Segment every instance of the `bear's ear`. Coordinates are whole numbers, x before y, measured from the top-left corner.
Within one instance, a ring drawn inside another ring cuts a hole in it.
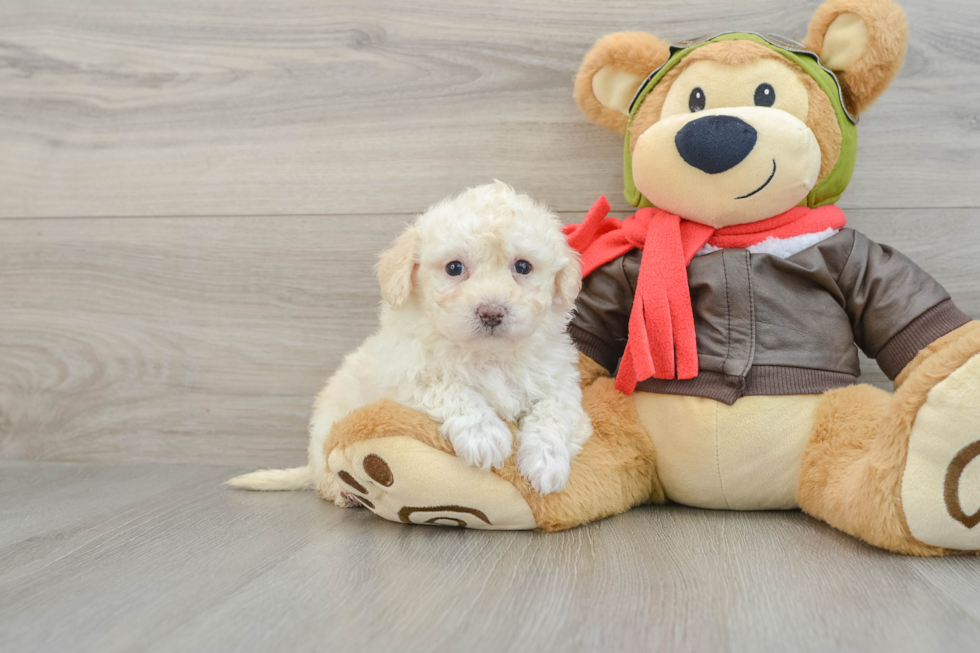
[[[902,66],[907,44],[909,30],[903,10],[891,0],[829,0],[819,7],[811,20],[806,37],[803,42],[806,47],[819,55],[823,65],[836,73],[842,86],[848,110],[861,113],[882,94]]]
[[[575,98],[580,108],[591,121],[614,132],[623,134],[626,130],[630,104],[640,85],[650,73],[662,65],[669,58],[669,46],[655,36],[641,32],[619,32],[605,36],[597,42],[585,57],[576,77],[575,88]]]

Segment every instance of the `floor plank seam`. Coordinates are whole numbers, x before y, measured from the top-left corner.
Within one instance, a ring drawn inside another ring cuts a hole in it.
[[[31,216],[0,216],[0,222],[32,221],[101,220],[123,220],[212,219],[264,219],[287,218],[316,218],[333,219],[414,217],[425,211],[424,207],[417,211],[401,212],[328,213],[230,214],[163,214],[141,215],[67,215],[59,216],[53,215]],[[845,213],[849,211],[905,211],[909,210],[938,211],[978,210],[980,205],[930,206],[909,206],[841,206]],[[584,206],[580,209],[567,209],[553,210],[557,215],[576,214],[585,214],[591,206]],[[610,213],[628,213],[636,210],[630,207],[622,208],[614,207]]]

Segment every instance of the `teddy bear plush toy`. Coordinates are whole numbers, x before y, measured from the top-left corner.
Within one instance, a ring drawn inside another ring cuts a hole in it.
[[[568,241],[582,254],[584,284],[569,331],[580,348],[583,397],[596,433],[575,460],[564,492],[538,496],[509,462],[502,468],[486,473],[462,464],[429,417],[387,401],[360,409],[337,424],[325,446],[329,466],[366,507],[390,520],[491,529],[561,530],[650,502],[672,501],[696,507],[745,510],[797,508],[877,547],[908,554],[939,555],[980,550],[980,324],[960,312],[939,284],[904,256],[848,227],[843,212],[834,205],[849,182],[855,159],[857,117],[885,90],[902,64],[908,30],[902,10],[889,0],[830,0],[817,9],[802,44],[771,35],[731,32],[670,46],[642,32],[613,33],[596,42],[578,71],[574,96],[588,119],[624,137],[625,196],[639,210],[623,222],[606,216],[608,205],[601,197],[582,224],[567,228]],[[896,382],[894,393],[859,384],[858,346]]]

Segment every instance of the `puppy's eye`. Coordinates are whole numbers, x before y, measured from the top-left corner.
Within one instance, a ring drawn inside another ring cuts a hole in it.
[[[756,89],[754,95],[754,103],[756,106],[769,107],[773,106],[775,102],[776,96],[774,88],[769,83],[761,83]]]
[[[518,260],[514,265],[514,270],[517,274],[524,275],[530,274],[533,269],[531,263],[525,260]]]
[[[704,110],[706,106],[706,99],[704,91],[700,87],[696,87],[692,91],[689,97],[689,108],[692,113]]]
[[[446,271],[449,276],[459,276],[463,274],[465,270],[463,263],[459,261],[452,261],[446,265]]]

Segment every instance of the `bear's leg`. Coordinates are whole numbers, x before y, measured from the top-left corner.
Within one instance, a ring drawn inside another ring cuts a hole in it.
[[[801,509],[842,530],[881,548],[912,555],[943,555],[980,551],[980,416],[980,325],[975,321],[944,337],[919,354],[899,378],[894,395],[865,385],[827,392],[818,410],[814,431],[803,457],[797,496]]]
[[[345,495],[387,519],[407,523],[434,524],[486,529],[535,529],[543,531],[561,530],[624,511],[641,503],[663,500],[663,493],[656,478],[654,445],[640,423],[631,399],[615,390],[613,381],[592,361],[582,356],[583,403],[593,422],[594,434],[572,462],[569,480],[563,492],[540,497],[517,471],[513,455],[498,471],[484,472],[468,466],[453,455],[452,445],[438,434],[438,425],[421,413],[386,399],[353,412],[335,425],[324,447],[329,466]]]

